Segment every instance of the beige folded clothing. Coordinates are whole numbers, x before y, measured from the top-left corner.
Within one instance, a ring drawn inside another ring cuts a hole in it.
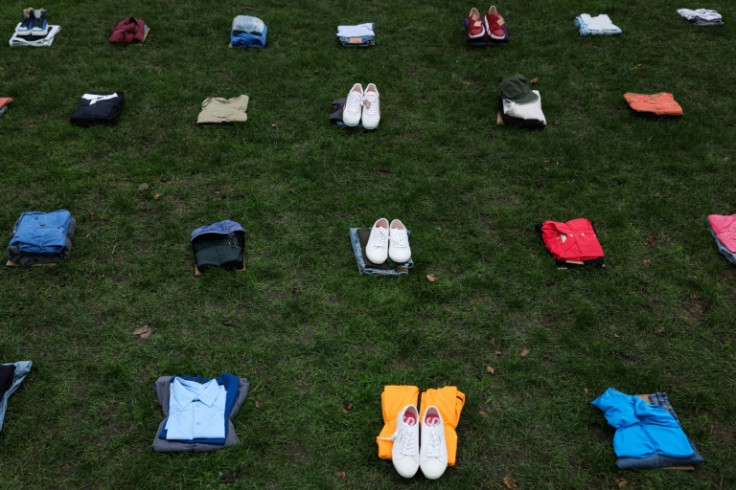
[[[228,99],[220,97],[209,97],[202,102],[202,109],[198,116],[197,124],[231,124],[235,122],[244,122],[248,119],[246,112],[249,100],[249,95],[241,95],[236,97]]]

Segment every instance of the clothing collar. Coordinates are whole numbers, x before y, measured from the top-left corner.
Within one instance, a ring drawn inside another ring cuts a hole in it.
[[[221,393],[221,389],[216,380],[211,380],[206,383],[202,384],[195,381],[185,380],[177,377],[173,381],[171,387],[171,398],[182,408],[187,406],[197,400],[211,408]]]

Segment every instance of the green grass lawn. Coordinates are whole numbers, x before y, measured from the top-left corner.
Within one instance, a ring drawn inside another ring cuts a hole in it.
[[[32,372],[10,402],[0,437],[0,488],[388,488],[429,484],[421,475],[405,481],[377,453],[375,439],[382,427],[380,396],[384,385],[457,386],[468,398],[459,423],[457,463],[435,484],[450,488],[504,488],[506,476],[523,489],[612,488],[675,489],[736,488],[736,337],[736,270],[718,252],[705,224],[707,215],[736,213],[734,54],[736,10],[725,0],[702,5],[676,5],[669,1],[631,2],[556,0],[498,4],[512,38],[506,47],[468,48],[463,39],[462,20],[474,4],[454,1],[276,1],[251,2],[63,0],[46,5],[50,22],[63,28],[49,48],[0,48],[0,96],[16,98],[0,121],[3,248],[20,213],[68,208],[79,222],[71,258],[53,268],[2,268],[0,362],[33,360]],[[210,454],[159,454],[150,447],[162,416],[152,388],[161,375],[218,375],[225,371],[250,379],[252,390],[234,423],[243,444]],[[667,391],[684,428],[707,461],[693,472],[616,470],[611,428],[590,401],[610,386],[631,394]],[[382,218],[401,218],[410,230],[415,267],[406,278],[379,278],[358,275],[347,230]],[[534,230],[535,222],[592,218],[606,254],[606,269],[558,271]],[[247,269],[241,272],[214,271],[195,279],[189,235],[194,228],[227,218],[247,228]],[[549,127],[536,133],[496,125],[497,82],[515,72],[537,81]],[[354,82],[378,84],[383,120],[375,132],[349,131],[328,124],[330,101],[345,96]],[[80,128],[68,120],[83,92],[125,92],[126,104],[118,126]],[[196,127],[196,117],[204,97],[250,95],[247,123],[226,127]],[[685,111],[683,118],[662,120],[637,117],[628,109],[622,94],[672,92]],[[236,14],[258,15],[269,26],[268,47],[261,51],[228,49],[230,23]],[[143,47],[117,47],[107,42],[113,23],[133,14],[153,29]],[[336,25],[376,21],[377,45],[365,50],[341,48],[335,37]],[[619,37],[580,37],[572,19],[582,12],[608,14],[624,31]],[[679,19],[676,7],[714,7],[726,18],[723,27],[698,28]],[[13,0],[0,5],[0,31],[9,39],[26,3]],[[155,330],[145,341],[131,333],[145,324]]]

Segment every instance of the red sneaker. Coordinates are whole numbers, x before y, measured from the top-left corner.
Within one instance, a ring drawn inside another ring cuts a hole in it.
[[[479,12],[476,8],[472,8],[469,13],[468,20],[469,29],[468,32],[468,37],[471,39],[479,39],[484,37],[486,33],[486,30],[481,16]]]
[[[506,36],[504,28],[505,21],[498,12],[495,6],[490,6],[488,11],[484,18],[485,29],[493,40],[505,40]]]

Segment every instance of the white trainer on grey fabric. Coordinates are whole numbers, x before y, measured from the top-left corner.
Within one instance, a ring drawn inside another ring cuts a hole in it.
[[[380,218],[373,225],[366,247],[366,256],[368,260],[375,264],[383,264],[388,259],[389,237],[389,221],[385,218]]]
[[[413,405],[407,405],[398,415],[397,420],[396,431],[392,437],[393,441],[392,454],[392,462],[397,472],[404,478],[412,478],[417,472],[419,468],[419,417],[417,408]]]
[[[390,225],[388,254],[392,261],[401,264],[408,262],[411,257],[411,250],[409,244],[408,233],[404,224],[399,219],[394,219]]]
[[[447,467],[448,462],[448,458],[443,419],[435,406],[430,406],[425,410],[421,427],[421,445],[419,458],[420,466],[425,477],[429,479],[437,479],[441,477]]]
[[[369,130],[376,129],[379,124],[381,116],[380,109],[379,93],[375,84],[369,83],[365,89],[364,96],[362,119],[362,123],[364,128]]]
[[[362,114],[364,93],[361,83],[355,83],[348,94],[345,105],[343,109],[343,122],[346,126],[353,127],[358,126],[360,123]]]

